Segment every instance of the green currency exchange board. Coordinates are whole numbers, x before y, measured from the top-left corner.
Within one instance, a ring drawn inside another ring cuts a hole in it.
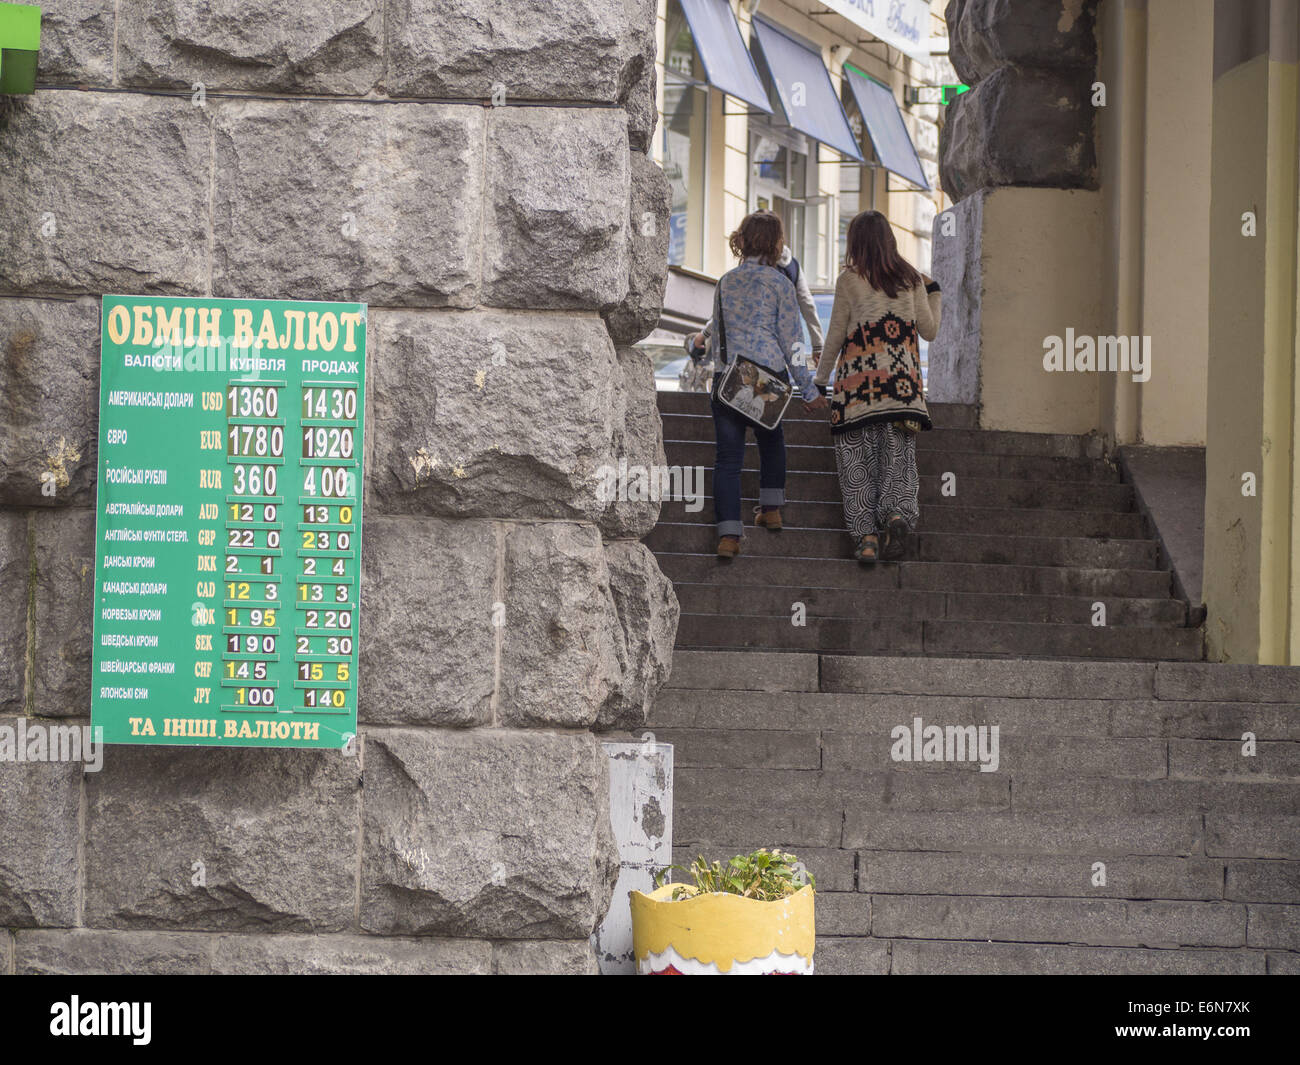
[[[92,716],[107,743],[345,748],[356,733],[358,678],[364,403],[367,316],[365,304],[105,296],[102,303]]]

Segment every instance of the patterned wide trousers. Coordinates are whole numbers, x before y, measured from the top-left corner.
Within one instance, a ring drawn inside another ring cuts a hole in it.
[[[900,431],[892,421],[867,425],[835,435],[835,453],[847,529],[854,539],[878,532],[884,528],[890,516],[897,513],[903,517],[910,532],[915,529],[919,515],[918,502],[919,480],[916,453],[916,434]]]

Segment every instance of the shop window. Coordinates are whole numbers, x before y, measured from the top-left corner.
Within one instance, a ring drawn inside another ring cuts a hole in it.
[[[852,95],[846,88],[842,100],[850,127],[861,148],[866,165],[860,166],[846,161],[839,167],[838,216],[835,268],[837,274],[843,268],[849,224],[858,213],[876,208],[875,181],[876,160],[873,147],[860,111]]]
[[[661,125],[662,147],[662,166],[670,186],[670,200],[668,264],[703,270],[709,89],[702,79],[703,69],[682,9],[674,0],[668,7],[666,35],[663,120]]]
[[[771,210],[781,216],[785,227],[787,242],[796,256],[804,259],[805,231],[805,203],[808,173],[808,155],[775,139],[775,130],[751,133],[750,210]]]
[[[749,210],[770,210],[782,217],[787,243],[811,286],[831,284],[829,245],[822,230],[828,224],[830,206],[828,198],[819,196],[817,186],[817,143],[776,116],[782,113],[778,94],[770,70],[759,52],[756,65],[773,107],[774,117],[750,113]]]

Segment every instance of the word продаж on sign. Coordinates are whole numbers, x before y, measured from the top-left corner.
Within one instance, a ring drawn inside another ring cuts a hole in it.
[[[364,304],[104,296],[102,310],[100,412],[91,719],[107,743],[344,748],[356,734],[366,317]]]

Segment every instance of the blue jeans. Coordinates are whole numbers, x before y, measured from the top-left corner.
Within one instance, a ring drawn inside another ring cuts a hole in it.
[[[785,503],[786,457],[783,426],[770,430],[759,429],[730,408],[711,398],[711,409],[715,427],[716,453],[713,480],[717,532],[719,536],[742,536],[744,525],[741,515],[741,472],[745,451],[747,430],[754,429],[760,457],[760,506],[781,506]]]

